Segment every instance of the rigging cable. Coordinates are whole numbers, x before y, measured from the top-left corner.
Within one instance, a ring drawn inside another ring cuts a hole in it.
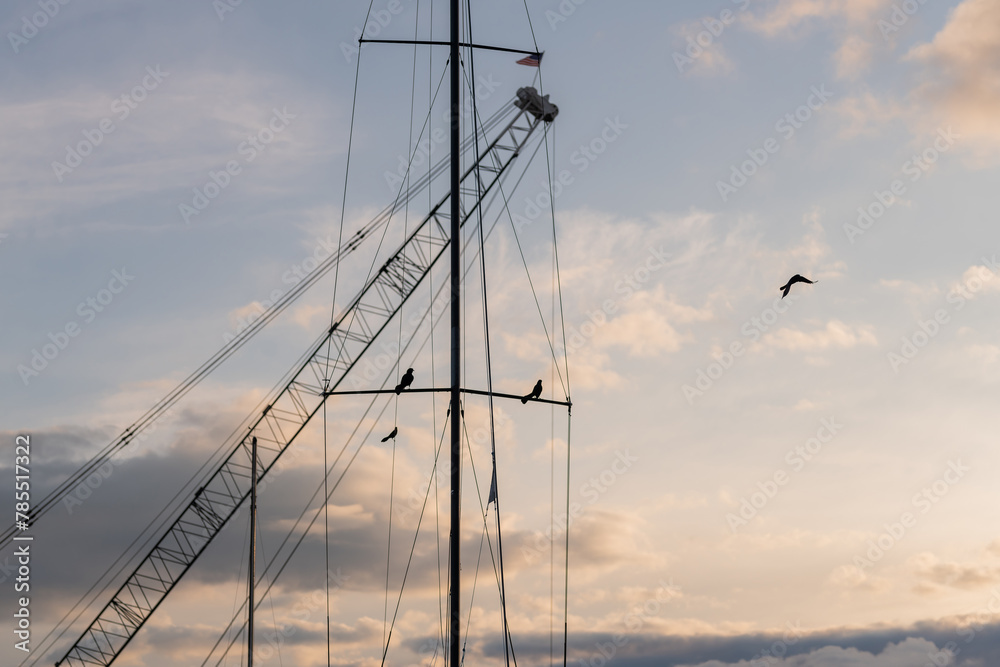
[[[565,532],[564,593],[564,642],[563,667],[566,667],[568,648],[568,596],[569,574],[569,547],[570,527],[568,518],[570,505],[571,421],[572,415],[570,406],[567,410],[566,497],[566,512],[567,520]],[[566,333],[564,304],[561,283],[554,203],[555,199],[550,175],[549,184],[549,194],[552,225],[553,256],[555,266],[563,344],[564,362],[566,373],[566,401],[571,403],[570,378]],[[546,147],[546,162],[549,172],[554,174],[554,166],[550,157],[548,144],[546,140],[549,127],[544,128],[543,141]],[[553,127],[552,152],[555,153],[555,131]],[[542,86],[542,78],[541,67],[539,67],[539,81]]]
[[[491,473],[491,488],[497,483],[494,410],[488,300],[487,281],[485,258],[485,241],[483,237],[482,208],[478,209],[478,228],[479,252],[482,293],[484,338],[487,387],[489,394],[489,410],[492,472]],[[494,498],[496,512],[498,547],[500,566],[500,599],[502,614],[505,665],[510,665],[510,655],[513,651],[507,615],[504,575],[502,541],[500,525],[499,488]],[[474,146],[476,161],[476,178],[477,196],[482,186],[479,164],[479,145],[476,125],[479,119],[477,110],[475,84],[475,50],[470,48],[469,59],[470,65],[472,106],[473,134],[476,139]],[[471,0],[467,0],[468,42],[474,43],[473,29],[471,15]]]
[[[381,664],[384,667],[391,637],[392,631],[400,608],[403,592],[412,562],[418,536],[430,491],[430,483],[426,489],[424,498],[414,535],[413,541],[401,584],[400,593],[398,598],[390,627],[388,636],[385,642]],[[432,474],[436,474],[439,454],[447,429],[442,428],[441,435],[437,448]],[[451,408],[449,406],[449,416]]]
[[[338,253],[343,241],[343,233],[346,211],[346,204],[349,182],[349,168],[353,145],[353,132],[357,105],[358,87],[362,54],[361,45],[359,41],[354,85],[350,126],[344,176],[340,222],[338,232]],[[327,666],[330,667],[332,657],[331,650],[330,599],[329,534],[329,504],[327,499],[324,503],[324,531],[325,577],[326,627]],[[331,302],[331,313],[330,328],[334,326],[337,290],[339,285],[339,263],[335,274]],[[323,400],[323,425],[324,471],[327,471],[327,402]],[[329,361],[331,356],[329,352],[331,341],[328,345],[326,357],[327,361],[323,377],[324,392],[329,388]],[[369,21],[374,0],[370,0],[361,32],[363,36]],[[327,487],[329,474],[324,474],[324,496],[328,499]]]

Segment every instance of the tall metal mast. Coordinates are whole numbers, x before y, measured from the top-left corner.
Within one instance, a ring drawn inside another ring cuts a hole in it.
[[[461,387],[460,320],[461,265],[460,252],[460,224],[461,214],[458,194],[460,183],[460,160],[461,120],[460,99],[459,0],[450,0],[450,30],[451,170],[450,188],[452,193],[451,202],[451,365],[450,420],[451,468],[450,583],[450,667],[458,667],[460,663],[460,531],[461,508],[460,504],[461,464],[462,456],[460,434],[460,391]]]
[[[247,632],[248,648],[248,658],[247,667],[252,667],[253,663],[254,615],[255,599],[254,599],[255,577],[256,516],[257,502],[257,437],[252,437],[252,455],[251,492],[250,525],[251,542],[250,546],[248,576],[248,594],[249,598],[248,611],[248,628]]]

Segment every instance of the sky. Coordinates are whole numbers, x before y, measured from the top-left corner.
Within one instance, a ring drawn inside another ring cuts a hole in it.
[[[1000,239],[995,214],[1000,155],[1000,5],[990,0],[535,0],[472,3],[473,41],[545,54],[540,71],[516,64],[514,54],[481,50],[463,63],[483,120],[510,106],[519,87],[536,85],[561,109],[551,126],[537,128],[482,218],[487,234],[481,265],[475,221],[465,229],[465,385],[486,388],[483,279],[486,275],[493,389],[520,396],[542,377],[545,399],[573,402],[571,423],[564,407],[497,400],[495,435],[508,619],[517,657],[526,666],[561,660],[566,512],[569,503],[568,660],[574,665],[710,667],[977,667],[1000,663],[1000,539],[993,409],[1000,390]],[[285,1],[9,0],[1,11],[0,253],[2,476],[13,497],[17,436],[30,439],[30,498],[37,503],[231,339],[396,198],[408,162],[414,179],[447,154],[444,97],[430,101],[446,65],[443,48],[357,43],[357,39],[445,39],[446,6],[441,0]],[[442,395],[332,397],[288,450],[261,490],[258,571],[266,582],[291,550],[283,538],[303,539],[260,607],[257,664],[326,665],[326,579],[329,583],[332,663],[377,666],[402,589],[386,662],[437,666],[447,529],[447,474],[432,467],[448,407]],[[51,664],[63,656],[131,570],[119,570],[192,496],[296,362],[447,189],[439,178],[168,412],[151,430],[30,528],[30,654],[17,650],[12,621],[20,606],[13,545],[0,552],[2,664]],[[155,667],[204,662],[245,595],[247,522],[241,512],[208,547],[114,664]],[[488,404],[471,396],[464,405],[469,444],[463,467],[463,595],[474,593],[466,628],[470,661],[502,664],[494,508],[482,519],[491,474]],[[446,386],[448,325],[421,324],[448,272],[437,267],[346,380],[355,388],[392,387],[407,366],[415,368],[415,387]],[[327,531],[315,492],[323,483],[324,455],[333,467]],[[796,273],[812,280],[781,298],[780,286]],[[239,642],[221,664],[240,664]]]

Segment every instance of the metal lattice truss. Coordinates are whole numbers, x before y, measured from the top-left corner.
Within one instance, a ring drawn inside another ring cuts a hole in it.
[[[445,196],[432,210],[369,281],[280,392],[253,423],[247,436],[240,442],[203,487],[199,488],[185,509],[58,664],[74,667],[111,664],[250,493],[253,466],[250,443],[251,435],[258,437],[258,480],[262,479],[326,401],[324,393],[337,387],[426,276],[448,246],[450,223],[447,204],[450,194]],[[459,192],[463,224],[472,216],[532,135],[542,118],[522,108],[462,177]]]

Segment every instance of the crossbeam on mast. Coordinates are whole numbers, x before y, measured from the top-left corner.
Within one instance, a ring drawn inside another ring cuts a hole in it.
[[[443,41],[415,40],[360,39],[359,39],[359,44],[368,43],[380,43],[393,44],[416,45],[450,46],[451,42]],[[525,55],[534,55],[540,52],[487,45],[482,45],[463,42],[458,42],[460,47],[513,53]]]
[[[519,395],[464,388],[459,388],[460,393],[520,400],[525,397]],[[323,395],[327,397],[335,395],[371,395],[396,393],[394,389],[385,390],[353,390],[324,392]],[[440,393],[452,391],[450,387],[446,388],[408,388],[400,393]],[[532,402],[563,406],[571,408],[573,402],[536,398],[528,398],[526,402]]]

